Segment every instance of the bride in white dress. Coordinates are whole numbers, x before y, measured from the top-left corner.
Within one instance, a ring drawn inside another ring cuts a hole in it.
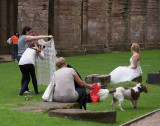
[[[124,82],[127,81],[131,81],[135,78],[136,78],[142,74],[142,70],[139,64],[140,62],[140,48],[138,44],[137,43],[133,43],[131,47],[131,50],[133,54],[131,58],[130,59],[130,66],[120,66],[113,70],[109,75],[111,75],[111,82],[114,83]]]

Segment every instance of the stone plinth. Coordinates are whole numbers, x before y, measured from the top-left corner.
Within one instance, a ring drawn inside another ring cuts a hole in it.
[[[108,124],[111,124],[116,122],[116,111],[91,111],[87,110],[75,109],[59,109],[57,110],[53,110],[49,112],[49,116],[54,117],[59,117],[70,118],[80,120],[82,120],[96,122]]]
[[[96,82],[95,77],[99,76],[101,74],[92,74],[85,77],[85,82],[89,84],[97,83]]]
[[[85,82],[89,84],[93,84],[99,82],[100,82],[102,87],[108,86],[106,85],[110,83],[110,75],[105,75],[95,74],[91,74],[93,75],[89,75],[85,77]]]

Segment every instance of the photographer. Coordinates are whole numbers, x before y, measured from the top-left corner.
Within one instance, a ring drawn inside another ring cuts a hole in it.
[[[24,77],[24,81],[22,85],[21,92],[20,90],[19,96],[23,95],[23,92],[24,94],[26,88],[27,88],[30,81],[30,76],[31,76],[34,89],[35,93],[35,94],[39,94],[37,85],[37,81],[35,71],[35,60],[37,56],[38,58],[38,55],[41,59],[45,59],[44,58],[43,46],[44,48],[45,46],[38,45],[37,43],[31,42],[29,48],[27,48],[20,59],[19,63],[19,67]]]

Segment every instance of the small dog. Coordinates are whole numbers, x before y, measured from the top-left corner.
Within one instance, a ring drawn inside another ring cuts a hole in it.
[[[118,99],[119,103],[118,105],[120,109],[121,110],[123,111],[122,106],[123,100],[126,99],[131,101],[132,105],[133,108],[137,108],[137,101],[140,96],[140,93],[144,91],[146,93],[148,93],[148,91],[146,87],[140,83],[136,84],[133,88],[119,87],[112,91],[109,91],[109,93],[113,93],[113,97],[111,105],[112,106],[112,110],[114,109],[114,105]]]

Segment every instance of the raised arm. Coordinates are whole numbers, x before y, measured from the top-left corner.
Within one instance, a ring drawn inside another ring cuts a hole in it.
[[[74,78],[77,83],[81,86],[89,89],[92,89],[92,86],[88,84],[87,84],[79,78],[78,74],[75,72],[74,73]]]
[[[37,36],[26,36],[26,41],[35,40],[48,38],[53,38],[53,36],[51,35],[41,35]]]

